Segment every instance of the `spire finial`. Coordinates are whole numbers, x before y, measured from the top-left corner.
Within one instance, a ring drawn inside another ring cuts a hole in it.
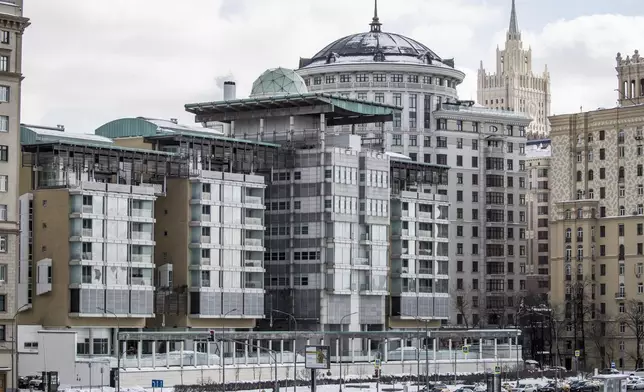
[[[370,24],[371,28],[371,32],[380,32],[381,30],[381,23],[379,22],[378,11],[378,1],[374,0],[374,15]]]
[[[510,38],[516,39],[520,39],[520,32],[518,28],[518,25],[516,13],[516,9],[515,0],[512,0],[511,12],[510,19],[508,34]]]

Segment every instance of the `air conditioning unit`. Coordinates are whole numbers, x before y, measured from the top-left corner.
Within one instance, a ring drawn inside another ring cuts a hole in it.
[[[409,273],[408,268],[405,267],[401,269],[402,274],[403,273],[408,273],[408,271]]]

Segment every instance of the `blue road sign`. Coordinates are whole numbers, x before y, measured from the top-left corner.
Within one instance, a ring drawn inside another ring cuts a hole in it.
[[[153,378],[152,383],[152,388],[163,388],[163,380],[154,380]]]
[[[611,362],[611,368],[614,368],[612,369],[616,368],[615,362]]]

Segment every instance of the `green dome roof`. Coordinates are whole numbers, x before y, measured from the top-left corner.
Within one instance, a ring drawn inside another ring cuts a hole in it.
[[[280,68],[269,69],[260,75],[253,84],[250,97],[272,96],[295,95],[307,94],[308,90],[303,79],[292,70],[280,67]]]

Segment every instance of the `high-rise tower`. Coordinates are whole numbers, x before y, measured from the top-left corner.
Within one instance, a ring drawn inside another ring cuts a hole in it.
[[[484,106],[497,109],[521,112],[529,115],[533,120],[527,130],[530,137],[547,136],[550,129],[548,119],[551,101],[550,88],[550,78],[547,66],[540,75],[533,73],[532,66],[532,48],[524,49],[520,31],[518,27],[515,0],[513,0],[509,26],[506,36],[505,49],[501,50],[497,45],[496,56],[496,72],[488,73],[483,66],[482,60],[478,74],[478,90],[477,94],[478,102]]]

